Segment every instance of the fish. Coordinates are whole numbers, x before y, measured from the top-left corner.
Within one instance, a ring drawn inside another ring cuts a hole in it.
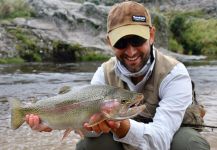
[[[82,129],[85,122],[88,122],[90,127],[95,125],[100,122],[106,120],[122,120],[132,118],[142,112],[146,107],[146,105],[141,103],[144,97],[143,93],[138,93],[117,87],[106,85],[87,85],[79,88],[73,88],[67,92],[61,92],[64,94],[60,94],[40,100],[34,103],[27,105],[22,104],[18,99],[10,99],[9,101],[11,113],[11,128],[15,130],[19,128],[25,121],[25,115],[30,114],[34,114],[39,116],[42,122],[54,130],[66,130],[63,136],[64,138],[73,130],[78,130]],[[97,113],[101,115],[93,122],[89,121],[91,116]],[[107,108],[105,110],[102,108]]]

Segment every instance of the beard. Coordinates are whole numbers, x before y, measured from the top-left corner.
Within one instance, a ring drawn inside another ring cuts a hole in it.
[[[138,55],[133,57],[136,57],[137,59],[133,61],[128,60],[128,57],[124,54],[119,57],[118,58],[118,59],[123,66],[129,71],[132,73],[135,73],[141,70],[147,62],[150,56],[150,54],[146,56],[142,53],[141,53]]]

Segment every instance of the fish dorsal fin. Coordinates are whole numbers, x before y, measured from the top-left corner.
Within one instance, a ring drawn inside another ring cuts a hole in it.
[[[83,129],[78,129],[74,131],[75,133],[79,135],[81,139],[84,139],[84,134],[82,130]]]
[[[69,86],[64,86],[62,87],[61,87],[58,93],[59,94],[64,94],[70,91],[71,89],[71,87]]]

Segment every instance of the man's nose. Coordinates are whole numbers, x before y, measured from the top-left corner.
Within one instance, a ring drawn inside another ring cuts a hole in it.
[[[131,46],[133,45],[128,44],[125,50],[125,54],[127,54],[129,56],[134,56],[135,53],[136,55],[137,49],[136,51],[135,47]]]

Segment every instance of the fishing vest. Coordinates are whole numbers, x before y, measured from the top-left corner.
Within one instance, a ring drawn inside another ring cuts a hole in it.
[[[146,108],[144,111],[134,118],[137,121],[146,123],[154,121],[152,119],[156,113],[156,109],[159,105],[160,100],[159,95],[159,87],[162,81],[171,71],[174,67],[175,66],[180,62],[175,59],[165,55],[155,49],[155,65],[152,73],[149,77],[144,86],[142,93],[144,94],[144,98],[143,103],[146,104]],[[192,105],[188,107],[185,113],[183,120],[182,125],[189,125],[191,126],[196,125],[196,128],[200,127],[204,122],[203,117],[205,114],[205,110],[204,110],[202,105],[199,105],[196,99],[195,95],[194,86],[192,86],[193,96],[193,101]],[[116,58],[112,56],[107,62],[103,63],[104,74],[105,78],[105,82],[109,85],[124,88],[129,90],[129,89],[126,83],[119,78],[115,73],[115,66]]]
[[[160,100],[159,95],[159,88],[160,84],[162,81],[179,62],[176,60],[168,56],[164,55],[160,52],[157,50],[155,50],[155,65],[152,73],[149,77],[145,84],[142,92],[144,95],[144,99],[143,103],[146,104],[146,109],[136,117],[134,119],[138,121],[147,123],[151,121],[154,116]],[[105,79],[106,83],[112,86],[115,86],[127,89],[129,89],[126,83],[121,80],[115,73],[115,59],[114,57],[109,60],[103,64]]]

